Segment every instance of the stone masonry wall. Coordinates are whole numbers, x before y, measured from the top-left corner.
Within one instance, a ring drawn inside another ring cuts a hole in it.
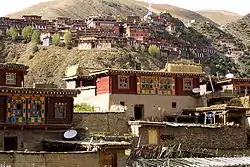
[[[0,150],[3,150],[4,148],[4,137],[10,137],[17,136],[18,150],[23,150],[27,149],[31,151],[39,151],[43,150],[41,141],[46,140],[44,139],[59,140],[63,138],[62,135],[65,130],[55,130],[33,129],[14,129],[8,129],[4,130],[0,130]]]
[[[82,113],[74,113],[73,121],[75,127],[81,129],[85,129],[87,126],[89,132],[104,133],[106,133],[110,135],[122,135],[128,133],[129,133],[128,118],[127,118],[125,113],[105,112],[86,112]]]
[[[181,147],[186,149],[193,148],[197,148],[220,149],[242,149],[247,147],[247,134],[245,128],[232,128],[228,127],[222,128],[209,128],[187,127],[169,127],[171,126],[163,127],[154,127],[144,126],[140,128],[140,136],[143,136],[140,144],[148,144],[148,128],[156,128],[158,131],[158,137],[160,145],[168,146],[172,146],[181,144]]]
[[[97,152],[93,152],[71,153],[33,153],[15,152],[17,153],[11,152],[0,152],[0,166],[6,165],[4,166],[7,167],[79,167],[83,166],[90,167],[99,167],[99,156]]]

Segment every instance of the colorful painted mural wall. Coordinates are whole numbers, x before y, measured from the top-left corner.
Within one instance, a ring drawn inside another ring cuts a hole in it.
[[[142,77],[137,77],[137,93],[140,94],[153,94],[170,95],[175,95],[175,81],[174,77],[165,77],[147,76],[140,76]]]
[[[18,97],[12,96],[14,97],[8,97],[7,102],[7,118],[8,122],[13,123],[45,123],[45,97],[22,97],[16,96]]]

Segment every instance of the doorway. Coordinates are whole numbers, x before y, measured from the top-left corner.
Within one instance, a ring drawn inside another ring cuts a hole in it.
[[[117,167],[117,155],[113,153],[103,152],[102,155],[102,167]]]
[[[12,136],[10,137],[4,137],[4,151],[13,151],[11,150],[16,151],[18,148],[18,141],[17,136]]]
[[[134,114],[135,120],[142,120],[144,116],[144,105],[140,104],[141,105],[135,105],[134,108]]]

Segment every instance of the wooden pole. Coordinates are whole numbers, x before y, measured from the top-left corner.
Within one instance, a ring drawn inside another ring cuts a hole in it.
[[[206,116],[207,114],[205,112],[204,124],[206,124]]]
[[[226,113],[223,113],[224,125],[226,125]]]
[[[213,122],[215,125],[216,119],[215,115],[216,117],[216,112],[212,113],[214,114],[213,117],[214,115]]]

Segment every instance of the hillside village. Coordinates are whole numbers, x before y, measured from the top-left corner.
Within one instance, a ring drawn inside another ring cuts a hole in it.
[[[1,17],[1,29],[4,35],[9,28],[13,27],[18,31],[20,36],[22,31],[25,27],[30,26],[34,29],[40,30],[41,34],[40,38],[44,46],[50,46],[53,34],[58,33],[60,36],[61,42],[64,43],[64,35],[68,30],[72,36],[72,42],[74,45],[78,45],[79,50],[83,50],[96,48],[101,49],[109,49],[116,45],[122,46],[138,44],[148,46],[153,44],[160,48],[163,51],[175,55],[180,55],[182,50],[188,51],[192,51],[195,53],[195,57],[202,57],[202,53],[216,53],[215,49],[212,46],[204,47],[199,46],[195,47],[191,45],[193,41],[179,41],[170,35],[178,35],[179,29],[183,29],[182,24],[184,23],[176,21],[169,13],[162,13],[158,16],[152,16],[152,13],[148,13],[143,19],[138,16],[129,16],[125,17],[119,16],[90,16],[83,20],[75,20],[64,17],[58,17],[54,20],[51,21],[47,20],[42,20],[42,16],[30,15],[25,15],[20,19],[14,19],[6,17]],[[235,54],[244,54],[244,46],[237,46],[237,44],[232,41],[233,37],[232,36],[227,39],[223,39],[223,35],[218,41],[218,45],[227,47],[229,52]],[[170,39],[164,39],[164,35],[161,39],[153,37],[158,33],[165,33],[167,30]],[[191,20],[189,24],[185,27],[189,27],[193,24],[195,24],[195,20]],[[204,24],[210,24],[208,21]]]
[[[75,19],[64,17],[58,17],[52,20],[44,20],[40,15],[25,15],[20,18],[0,17],[1,39],[5,45],[1,51],[0,78],[0,151],[0,165],[6,167],[24,166],[61,167],[87,166],[92,167],[117,167],[198,166],[202,167],[207,166],[250,166],[250,153],[249,148],[250,136],[250,79],[240,69],[239,64],[247,60],[249,51],[244,42],[219,28],[209,21],[203,22],[192,20],[185,24],[167,12],[156,15],[149,9],[148,13],[143,18],[134,15],[128,16],[116,16],[108,15],[90,16],[85,19]],[[8,61],[12,55],[4,54],[4,49],[14,45],[24,49],[28,42],[32,45],[31,51],[28,55],[18,57],[13,49],[15,61]],[[52,57],[49,49],[56,49],[61,50],[60,54],[54,53]],[[26,59],[31,62],[38,61],[30,68],[26,63]],[[89,61],[100,61],[103,65],[95,66]],[[113,55],[114,52],[123,52],[119,59]],[[71,51],[77,52],[82,59],[75,58]],[[45,82],[49,76],[58,82]],[[47,76],[37,82],[44,72],[48,72]],[[50,66],[38,66],[50,60]],[[97,53],[102,55],[93,60]],[[48,57],[42,59],[42,52]],[[59,69],[59,64],[64,67]]]

